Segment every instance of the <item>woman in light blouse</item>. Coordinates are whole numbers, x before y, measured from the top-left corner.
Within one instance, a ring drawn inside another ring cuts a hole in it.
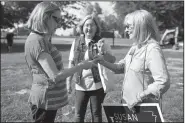
[[[162,95],[168,90],[170,86],[169,75],[166,65],[165,59],[162,51],[158,42],[159,40],[159,36],[157,27],[153,17],[148,11],[144,10],[137,10],[133,12],[126,15],[124,23],[126,26],[125,32],[128,34],[130,40],[133,40],[134,42],[124,59],[120,60],[119,62],[114,64],[109,62],[105,61],[101,55],[97,55],[96,58],[97,62],[113,71],[118,74],[123,73],[125,74],[124,77],[122,89],[122,96],[123,100],[127,103],[129,108],[134,111],[134,106],[139,103],[146,103],[159,102]]]

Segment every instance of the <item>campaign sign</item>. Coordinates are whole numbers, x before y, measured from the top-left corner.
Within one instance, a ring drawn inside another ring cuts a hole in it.
[[[128,109],[127,104],[102,104],[104,110],[108,121],[110,123],[127,122],[154,122],[152,123],[159,122],[164,122],[164,120],[158,103],[143,103],[135,106],[135,111],[134,113]]]

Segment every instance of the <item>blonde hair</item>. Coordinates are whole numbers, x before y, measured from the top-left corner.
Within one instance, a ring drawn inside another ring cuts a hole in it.
[[[148,11],[144,10],[137,10],[133,12],[126,15],[125,17],[124,24],[127,24],[129,19],[129,21],[131,20],[132,22],[129,22],[133,24],[133,39],[138,43],[136,44],[141,44],[146,42],[150,39],[152,38],[157,41],[159,41],[160,40],[159,35],[159,33],[157,25],[152,15]]]
[[[95,23],[96,27],[97,27],[95,35],[96,35],[100,36],[101,34],[101,28],[97,17],[93,14],[89,15],[85,16],[85,17],[80,23],[78,26],[78,30],[77,30],[80,34],[84,34],[83,31],[83,27],[86,21],[90,19],[92,19]]]
[[[60,10],[60,8],[54,4],[50,2],[45,2],[47,1],[43,2],[42,2],[36,5],[36,6],[30,15],[30,16],[26,24],[26,27],[32,31],[36,31],[40,33],[48,33],[48,25],[46,23],[49,17],[54,12]]]

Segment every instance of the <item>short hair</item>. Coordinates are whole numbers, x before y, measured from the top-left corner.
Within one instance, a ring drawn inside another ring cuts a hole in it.
[[[139,44],[146,42],[150,39],[152,38],[157,41],[161,40],[160,39],[158,28],[154,18],[152,15],[152,14],[145,10],[137,10],[133,12],[126,15],[125,17],[124,24],[126,25],[128,22],[128,20],[133,21],[131,22],[133,25],[133,39]]]
[[[25,26],[32,31],[36,31],[40,33],[48,33],[48,25],[46,23],[50,15],[56,11],[60,10],[60,8],[56,5],[48,1],[46,1],[38,3],[30,15],[28,20]]]
[[[96,27],[97,27],[95,35],[96,35],[100,36],[101,34],[101,30],[100,23],[97,17],[95,16],[97,15],[91,14],[86,16],[85,17],[80,23],[78,26],[78,30],[77,30],[80,34],[84,34],[83,31],[83,27],[86,21],[90,19],[92,19],[95,23]]]

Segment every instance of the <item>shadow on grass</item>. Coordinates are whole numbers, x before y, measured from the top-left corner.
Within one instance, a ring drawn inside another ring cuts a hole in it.
[[[7,51],[7,45],[5,43],[1,43],[1,54],[10,53],[19,53],[24,52],[24,43],[17,43],[13,44],[12,51],[10,52]],[[54,44],[57,48],[59,51],[66,51],[70,50],[71,46],[71,44]]]

